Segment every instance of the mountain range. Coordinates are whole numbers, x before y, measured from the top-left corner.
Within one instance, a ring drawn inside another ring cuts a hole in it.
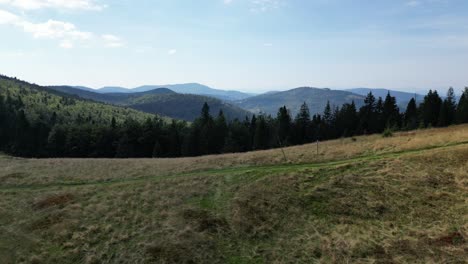
[[[50,86],[49,89],[91,100],[123,106],[148,113],[161,115],[180,120],[192,121],[199,116],[203,105],[206,101],[210,107],[210,113],[214,116],[218,115],[219,111],[222,110],[227,119],[231,120],[236,118],[241,119],[251,115],[251,113],[232,104],[217,98],[201,95],[177,93],[167,88],[142,89],[127,91],[124,93],[115,92],[111,93],[99,93],[89,89],[85,89],[67,86]],[[104,91],[112,91],[108,89]]]
[[[290,90],[279,92],[271,92],[241,100],[235,102],[238,106],[254,113],[263,113],[275,115],[280,107],[287,106],[293,116],[297,114],[301,106],[305,102],[308,106],[311,114],[322,113],[328,101],[334,106],[340,106],[345,103],[350,103],[354,101],[358,107],[362,105],[364,101],[364,96],[347,91],[316,88],[310,87],[301,87]]]
[[[311,114],[321,113],[329,100],[332,106],[340,106],[345,103],[350,103],[354,101],[357,107],[361,106],[366,95],[371,91],[376,98],[380,97],[385,98],[388,92],[395,97],[401,110],[405,110],[408,102],[414,97],[420,103],[425,95],[380,88],[355,88],[343,90],[334,90],[326,88],[302,87],[284,91],[273,91],[258,95],[234,91],[227,91],[211,88],[205,85],[194,83],[187,84],[159,85],[146,85],[130,89],[108,86],[97,90],[85,87],[61,87],[62,91],[77,95],[86,98],[109,103],[124,105],[137,109],[170,116],[187,120],[192,120],[197,115],[190,113],[182,112],[175,110],[167,111],[169,105],[173,106],[180,100],[187,102],[193,101],[192,104],[186,105],[185,111],[195,111],[195,106],[199,105],[201,101],[206,100],[212,102],[214,110],[223,109],[230,117],[239,118],[240,109],[232,109],[236,106],[253,113],[263,113],[275,115],[280,107],[286,105],[290,110],[292,115],[296,114],[304,101],[308,104]],[[140,102],[136,98],[144,96],[148,98],[150,94],[154,101],[150,102],[146,99],[144,104],[134,105],[134,102]],[[222,102],[212,100],[213,97],[222,101]]]
[[[99,89],[93,89],[88,87],[80,86],[73,87],[83,90],[105,94],[110,93],[134,93],[145,92],[160,88],[166,88],[171,90],[177,93],[184,94],[191,94],[209,96],[220,99],[226,101],[241,100],[252,96],[256,94],[254,94],[231,90],[231,91],[216,89],[201,84],[195,83],[188,83],[184,84],[155,85],[147,85],[141,86],[134,88],[127,88],[115,86],[109,86],[103,87]]]

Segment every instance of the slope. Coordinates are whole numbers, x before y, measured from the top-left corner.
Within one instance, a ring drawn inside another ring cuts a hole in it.
[[[167,88],[156,88],[152,90],[130,93],[100,93],[87,91],[71,87],[64,86],[50,87],[49,88],[88,99],[120,105],[145,112],[188,121],[192,121],[199,116],[201,108],[206,101],[209,104],[211,113],[215,117],[222,109],[227,119],[231,120],[235,118],[242,119],[251,115],[251,113],[231,104],[218,99],[206,96],[187,94],[178,94]]]
[[[294,116],[299,110],[301,105],[305,102],[308,104],[311,114],[322,113],[328,100],[333,106],[340,106],[346,103],[351,103],[353,100],[358,106],[362,104],[364,97],[350,92],[337,90],[313,88],[307,87],[302,87],[286,91],[263,94],[234,102],[240,107],[255,113],[263,112],[269,114],[275,115],[280,107],[285,106],[289,109]]]
[[[142,121],[149,117],[155,117],[153,115],[126,108],[114,106],[87,100],[71,96],[65,93],[25,82],[17,79],[0,75],[0,94],[5,98],[10,98],[22,104],[21,108],[23,109],[30,120],[37,120],[41,119],[50,120],[55,114],[56,121],[64,123],[76,121],[78,119],[88,119],[97,122],[101,122],[110,123],[113,116],[119,123],[130,117],[136,120]]]
[[[399,91],[386,89],[374,88],[355,88],[351,89],[347,89],[346,92],[347,91],[364,96],[366,96],[371,91],[376,98],[381,97],[385,100],[385,98],[389,92],[391,96],[395,97],[398,103],[401,110],[405,110],[409,101],[413,98],[415,98],[418,103],[422,102],[424,98],[424,95],[413,93]]]
[[[24,262],[54,262],[67,263],[86,262],[227,263],[394,263],[463,263],[467,256],[467,216],[468,125],[398,134],[392,138],[372,136],[326,142],[321,147],[319,156],[311,145],[283,149],[287,158],[278,150],[183,159],[97,160],[62,159],[41,161],[0,157],[0,166],[9,168],[0,172],[0,257],[5,263]]]

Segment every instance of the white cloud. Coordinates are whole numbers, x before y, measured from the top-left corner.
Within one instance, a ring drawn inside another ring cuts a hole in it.
[[[270,10],[277,9],[284,5],[286,0],[248,0],[247,3],[250,4],[250,11],[255,12],[264,12]],[[223,0],[223,1],[225,5],[229,5],[233,3],[235,1],[233,0]]]
[[[177,53],[177,50],[176,49],[172,49],[168,51],[168,55],[173,55]]]
[[[19,20],[18,16],[15,15],[9,12],[2,10],[0,10],[0,25],[5,24],[10,24],[14,23]],[[3,0],[0,0],[1,1]]]
[[[274,9],[278,9],[279,8],[283,5],[283,1],[281,0],[251,0],[251,4],[252,6],[250,10],[254,12],[263,12]]]
[[[102,35],[101,37],[104,42],[104,44],[106,47],[113,48],[123,47],[124,45],[123,41],[118,37],[114,35],[108,34],[104,34],[106,35]]]
[[[28,21],[16,15],[4,10],[0,10],[0,25],[10,25],[22,29],[24,32],[29,33],[36,39],[53,39],[60,40],[59,47],[70,49],[74,47],[75,42],[83,42],[95,39],[95,35],[91,32],[81,31],[72,23],[54,20],[49,20],[43,23],[36,23]],[[120,47],[124,46],[123,40],[116,36],[107,34],[101,36],[103,42],[106,47]]]
[[[417,0],[413,0],[406,2],[406,4],[404,5],[412,7],[416,7],[421,5],[421,2]]]
[[[22,9],[26,10],[30,10],[46,8],[69,9],[94,10],[101,10],[107,6],[97,4],[95,0],[0,0],[0,4],[6,4]]]
[[[16,25],[22,27],[24,31],[32,34],[36,38],[61,39],[65,38],[69,38],[75,40],[86,40],[91,38],[93,34],[89,32],[86,32],[77,30],[75,25],[70,23],[59,21],[53,20],[49,20],[44,23],[32,23],[27,21],[23,21],[16,23]]]

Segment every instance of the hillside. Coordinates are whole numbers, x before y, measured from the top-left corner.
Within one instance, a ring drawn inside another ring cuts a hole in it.
[[[263,112],[268,114],[275,115],[280,107],[286,106],[294,116],[299,110],[301,105],[305,102],[308,104],[311,114],[322,113],[328,101],[330,101],[331,105],[340,106],[346,103],[350,103],[354,101],[358,107],[363,104],[364,97],[360,95],[345,91],[304,87],[302,87],[286,91],[264,94],[237,101],[236,104],[240,107],[255,113]]]
[[[51,88],[66,93],[76,95],[81,97],[98,101],[120,105],[145,112],[188,121],[192,121],[199,116],[201,108],[206,101],[209,105],[213,116],[216,116],[222,109],[227,119],[231,120],[235,118],[243,120],[246,116],[250,116],[251,113],[229,103],[226,103],[221,100],[212,97],[189,94],[179,94],[167,88],[155,88],[151,90],[142,91],[145,89],[138,90],[140,92],[126,93],[99,93],[71,87],[64,86],[50,87]]]
[[[422,102],[424,97],[425,96],[420,94],[391,90],[387,89],[373,88],[355,88],[351,89],[347,89],[346,92],[347,91],[364,96],[366,96],[371,91],[376,98],[381,97],[384,99],[390,91],[390,95],[396,98],[397,101],[401,110],[405,110],[409,101],[413,98],[415,98],[418,103]]]
[[[383,138],[378,135],[331,141],[321,144],[317,156],[315,145],[305,145],[277,150],[194,158],[105,160],[101,159],[53,159],[41,160],[0,157],[0,193],[0,259],[5,263],[31,262],[38,263],[114,263],[118,262],[193,263],[446,263],[463,263],[468,257],[467,201],[468,197],[468,125],[395,134],[393,138]]]
[[[58,122],[66,122],[74,121],[80,118],[93,120],[98,123],[110,123],[113,116],[118,122],[122,122],[130,117],[141,122],[149,117],[155,117],[153,115],[122,107],[114,106],[78,98],[59,91],[52,90],[47,88],[4,76],[0,76],[0,95],[5,98],[9,97],[14,100],[20,100],[23,105],[21,108],[24,109],[26,116],[31,120],[45,119],[49,120],[55,112],[55,114]]]
[[[134,88],[129,88],[110,86],[93,90],[99,93],[135,93],[144,92],[160,88],[167,88],[175,92],[183,94],[189,94],[209,96],[219,99],[227,101],[239,100],[247,98],[254,95],[237,91],[231,91],[216,89],[201,84],[195,83],[187,83],[185,84],[179,84],[157,85],[147,85],[141,86]],[[90,91],[94,89],[92,89],[87,87],[77,86],[74,88]]]
[[[98,101],[115,104],[128,104],[128,102],[134,99],[143,96],[150,95],[175,94],[175,92],[166,88],[158,88],[151,90],[141,92],[129,93],[117,93],[119,92],[111,93],[98,93],[95,91],[90,91],[68,86],[51,86],[46,88],[51,89],[72,95],[78,96],[82,98]]]

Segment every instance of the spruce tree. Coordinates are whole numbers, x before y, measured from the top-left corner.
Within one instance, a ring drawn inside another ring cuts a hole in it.
[[[364,106],[361,107],[359,113],[360,124],[359,125],[359,130],[360,132],[365,134],[369,133],[373,133],[375,130],[375,118],[376,104],[376,100],[372,92],[369,92],[364,101]]]
[[[277,116],[278,128],[278,137],[281,145],[287,145],[289,141],[289,135],[290,133],[292,120],[288,110],[285,105],[279,109]]]
[[[300,110],[295,119],[295,142],[299,144],[303,144],[308,142],[311,140],[312,136],[310,132],[310,114],[308,106],[305,102],[301,105]]]
[[[411,130],[415,129],[417,128],[419,124],[418,117],[418,111],[416,103],[416,101],[413,97],[409,102],[407,106],[406,111],[404,115],[404,125],[406,129]]]
[[[390,92],[388,92],[384,102],[383,109],[383,116],[386,128],[390,128],[399,127],[400,123],[400,116],[399,109],[396,102],[396,98],[390,95]]]
[[[373,132],[379,133],[383,132],[384,128],[385,130],[386,122],[384,114],[384,103],[382,98],[380,97],[379,97],[376,104],[375,111],[375,131]]]
[[[446,126],[453,124],[455,120],[456,110],[456,105],[454,91],[452,87],[450,87],[447,93],[447,97],[446,98],[443,102],[440,109],[437,126],[441,127]]]
[[[438,124],[438,119],[440,112],[440,111],[442,104],[442,100],[439,96],[437,92],[438,91],[434,91],[430,90],[426,96],[425,96],[423,101],[421,104],[420,109],[421,119],[425,127],[432,126],[434,126]]]
[[[267,122],[265,116],[261,115],[258,117],[254,138],[254,142],[253,146],[255,150],[267,149],[270,146],[268,145],[269,139],[269,132]]]
[[[457,123],[461,124],[462,123],[468,123],[468,87],[465,87],[465,89],[462,94],[461,96],[457,107],[456,116]]]
[[[216,119],[215,120],[214,133],[213,137],[214,136],[213,140],[215,145],[215,152],[218,153],[222,153],[223,149],[225,145],[225,141],[227,136],[228,130],[226,119],[222,110],[220,110],[218,115]]]

